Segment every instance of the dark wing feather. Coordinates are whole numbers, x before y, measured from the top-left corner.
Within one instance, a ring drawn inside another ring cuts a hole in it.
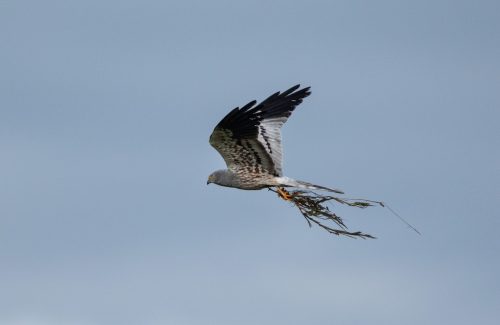
[[[210,137],[210,143],[223,157],[229,169],[236,171],[266,172],[275,176],[281,176],[282,170],[281,164],[282,156],[280,128],[286,121],[296,107],[310,94],[309,87],[297,90],[301,85],[296,85],[282,93],[278,92],[256,105],[257,101],[252,101],[241,108],[237,107],[230,112],[218,123]]]

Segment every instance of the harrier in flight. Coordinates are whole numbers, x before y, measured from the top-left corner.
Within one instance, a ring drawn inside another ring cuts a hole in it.
[[[282,157],[281,128],[298,105],[302,103],[303,99],[311,94],[310,87],[299,89],[301,85],[296,85],[281,93],[277,91],[259,104],[254,100],[250,102],[241,108],[237,107],[227,114],[217,125],[211,135],[209,143],[222,155],[228,169],[218,170],[212,173],[208,178],[207,184],[213,183],[223,186],[249,190],[256,190],[266,188],[277,187],[284,198],[288,193],[282,188],[287,187],[309,190],[323,190],[343,194],[342,191],[317,185],[283,176],[282,169]]]

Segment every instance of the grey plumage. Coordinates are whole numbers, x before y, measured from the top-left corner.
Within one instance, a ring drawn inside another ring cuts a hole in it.
[[[296,85],[282,93],[277,92],[270,96],[259,104],[254,100],[241,108],[237,107],[225,116],[217,125],[211,135],[209,142],[221,155],[224,159],[228,169],[216,171],[209,176],[207,183],[213,183],[224,186],[248,190],[253,190],[277,186],[330,191],[338,193],[342,193],[341,191],[289,178],[282,175],[282,159],[281,128],[296,107],[302,102],[304,98],[310,95],[310,87],[299,89],[301,85]]]

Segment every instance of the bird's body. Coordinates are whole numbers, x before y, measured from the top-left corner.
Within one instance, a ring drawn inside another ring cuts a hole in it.
[[[310,95],[309,87],[298,90],[301,85],[297,85],[282,93],[278,92],[256,105],[256,101],[251,102],[241,108],[237,107],[230,112],[218,123],[210,137],[210,143],[223,157],[228,168],[216,171],[209,176],[207,183],[214,183],[219,185],[247,190],[255,190],[272,187],[293,187],[312,190],[323,190],[341,193],[341,191],[293,179],[282,175],[282,159],[281,128],[293,111],[302,101],[306,97]]]
[[[213,173],[214,177],[214,183],[222,186],[231,187],[235,187],[240,189],[251,190],[259,190],[267,187],[274,186],[278,185],[273,176],[266,174],[255,176],[251,176],[247,173],[239,173],[226,169],[222,170],[219,170]]]

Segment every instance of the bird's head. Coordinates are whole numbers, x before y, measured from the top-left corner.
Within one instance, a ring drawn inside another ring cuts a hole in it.
[[[211,174],[208,177],[207,181],[207,185],[208,185],[215,182],[216,179],[215,172]]]
[[[232,173],[227,170],[217,170],[208,176],[207,185],[211,183],[214,183],[223,186],[229,186],[230,182],[232,178]]]

